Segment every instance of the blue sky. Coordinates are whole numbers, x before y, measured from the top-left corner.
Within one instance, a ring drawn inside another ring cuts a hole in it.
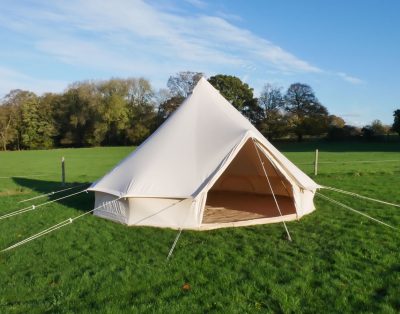
[[[168,77],[176,72],[185,70],[200,71],[209,76],[219,73],[236,75],[254,88],[256,96],[266,83],[271,83],[286,89],[291,83],[300,82],[311,85],[320,101],[334,114],[342,116],[349,124],[364,125],[377,118],[388,124],[393,122],[393,111],[400,108],[400,18],[400,1],[360,1],[319,1],[315,0],[293,1],[165,0],[118,0],[20,1],[2,0],[0,4],[0,97],[15,88],[28,89],[40,94],[46,91],[61,92],[72,82],[89,79],[107,79],[113,77],[144,77],[150,80],[156,89],[165,87]]]

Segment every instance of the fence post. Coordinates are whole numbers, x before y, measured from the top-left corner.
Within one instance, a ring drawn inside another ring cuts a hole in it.
[[[65,186],[65,159],[63,156],[61,161],[62,179],[62,186]]]
[[[318,172],[318,149],[316,149],[315,152],[314,168],[314,175],[317,176]]]

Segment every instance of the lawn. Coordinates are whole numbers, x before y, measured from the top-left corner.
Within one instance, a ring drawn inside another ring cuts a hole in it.
[[[240,313],[244,312],[281,313],[336,313],[341,312],[400,313],[400,233],[316,197],[317,210],[299,221],[287,223],[294,242],[287,241],[282,223],[204,232],[184,231],[169,262],[165,259],[177,234],[175,230],[140,227],[128,227],[89,215],[55,232],[5,253],[0,253],[0,313],[75,313],[79,312],[100,313],[130,312],[135,313]],[[321,184],[341,188],[384,200],[400,203],[400,145],[395,143],[379,144],[350,143],[277,144],[288,157],[308,174],[312,176],[314,149],[320,148],[319,175],[314,179]],[[27,198],[60,189],[60,160],[63,155],[66,159],[67,184],[89,183],[100,177],[131,151],[132,147],[114,148],[65,149],[0,153],[0,215],[27,206],[16,202]],[[93,195],[82,194],[0,222],[0,250],[8,246],[67,218],[76,216],[93,207]],[[323,190],[321,192],[370,215],[400,228],[400,208],[380,205]],[[48,200],[42,197],[36,204]]]

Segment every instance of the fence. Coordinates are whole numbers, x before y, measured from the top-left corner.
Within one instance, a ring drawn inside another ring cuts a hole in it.
[[[333,164],[340,165],[362,164],[372,164],[393,163],[399,163],[399,167],[400,165],[400,159],[391,159],[361,160],[347,160],[325,161],[320,161],[321,153],[317,148],[314,155],[314,160],[311,162],[293,162],[298,166],[313,166],[314,174],[316,176],[317,176],[319,171],[323,165]],[[399,156],[400,158],[400,153]]]

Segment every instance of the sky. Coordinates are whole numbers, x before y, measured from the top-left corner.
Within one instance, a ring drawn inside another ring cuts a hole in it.
[[[180,71],[201,71],[208,77],[217,74],[235,75],[252,87],[256,97],[267,83],[280,87],[284,93],[291,84],[298,82],[310,85],[321,102],[333,114],[343,117],[347,123],[362,126],[378,119],[387,124],[393,124],[393,111],[400,108],[400,5],[400,1],[373,0],[341,0],[331,1],[309,0],[259,0],[147,0],[81,0],[55,1],[23,0],[19,1],[1,0],[0,8],[0,97],[4,97],[12,89],[26,89],[41,94],[45,92],[62,92],[73,82],[94,79],[102,80],[112,78],[143,77],[150,80],[155,89],[164,88],[169,77]]]

